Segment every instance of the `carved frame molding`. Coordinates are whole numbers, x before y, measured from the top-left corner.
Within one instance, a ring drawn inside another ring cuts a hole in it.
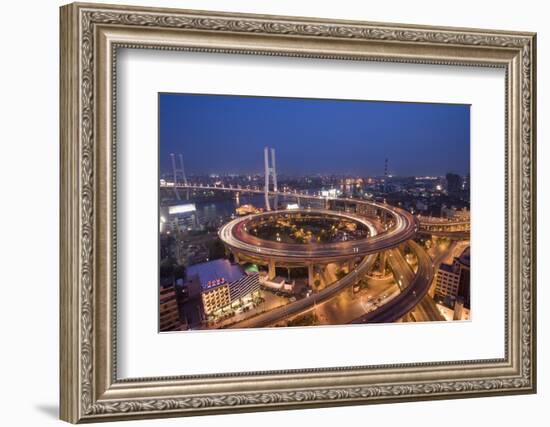
[[[535,292],[535,34],[343,21],[333,22],[315,19],[84,4],[72,4],[61,8],[61,298],[61,419],[74,422],[290,408],[460,397],[507,393],[533,393],[536,385]],[[506,358],[497,360],[250,373],[152,379],[116,380],[116,288],[108,277],[116,281],[116,201],[114,136],[116,132],[116,52],[118,48],[140,48],[379,61],[505,67],[507,74],[507,168],[506,257],[507,261]],[[293,386],[283,385],[291,379]]]

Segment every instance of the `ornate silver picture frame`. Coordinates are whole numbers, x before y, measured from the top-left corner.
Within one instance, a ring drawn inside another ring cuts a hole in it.
[[[61,149],[60,262],[60,418],[71,423],[314,407],[530,393],[536,392],[536,173],[535,169],[536,139],[536,36],[532,33],[374,23],[90,4],[72,4],[61,7],[60,120]],[[120,379],[117,374],[117,312],[116,271],[117,266],[116,153],[116,72],[117,50],[124,48],[273,56],[456,66],[498,67],[504,70],[507,79],[502,95],[505,99],[505,175],[499,178],[505,181],[505,247],[501,251],[505,259],[505,328],[504,357],[497,359],[323,368],[146,378]]]

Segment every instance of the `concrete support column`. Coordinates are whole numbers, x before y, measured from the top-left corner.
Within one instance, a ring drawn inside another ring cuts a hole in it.
[[[275,278],[276,274],[275,266],[275,262],[274,260],[270,260],[268,266],[268,279],[271,280]]]
[[[387,251],[386,251],[379,253],[379,261],[380,267],[379,265],[380,270],[379,270],[381,274],[385,274],[385,270],[387,261]]]
[[[354,259],[350,259],[347,263],[348,273],[351,273],[354,268]]]
[[[462,318],[464,307],[464,301],[460,296],[455,303],[455,306],[453,316],[453,320],[461,320]]]
[[[314,272],[314,265],[312,264],[308,264],[308,283],[310,287],[314,287],[314,279],[315,281]]]

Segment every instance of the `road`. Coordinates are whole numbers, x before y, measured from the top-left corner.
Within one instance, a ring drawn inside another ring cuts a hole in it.
[[[469,239],[470,235],[469,229],[458,230],[454,231],[447,230],[433,231],[429,231],[428,228],[440,225],[446,228],[450,228],[466,224],[465,221],[434,222],[429,220],[429,218],[425,217],[421,219],[422,223],[415,222],[419,233],[441,237],[447,237],[459,240]],[[392,207],[388,205],[373,202],[347,198],[335,198],[311,195],[297,192],[285,191],[276,191],[278,192],[269,191],[268,196],[273,197],[277,196],[296,197],[300,199],[306,199],[322,201],[326,202],[331,200],[335,200],[346,203],[359,204],[370,204],[381,209],[389,209],[412,216],[406,211]],[[175,185],[161,185],[162,188],[193,189],[228,191],[259,194],[264,194],[264,189],[238,186],[222,187],[224,186],[211,186],[196,184],[179,184]],[[467,225],[469,228],[469,221]]]
[[[413,310],[414,317],[415,321],[419,322],[428,321],[445,321],[445,318],[440,312],[437,308],[435,301],[427,294]]]
[[[448,220],[430,217],[418,216],[419,224],[419,233],[429,235],[440,237],[446,237],[459,240],[469,239],[470,233],[470,220]]]
[[[251,221],[266,215],[288,214],[289,211],[274,211],[234,219],[221,227],[219,231],[220,239],[234,251],[251,256],[266,258],[283,261],[304,262],[314,261],[323,263],[347,259],[351,256],[362,257],[392,248],[414,237],[417,229],[416,219],[410,214],[403,211],[388,207],[394,219],[394,226],[388,230],[377,232],[376,227],[363,217],[351,214],[326,210],[307,210],[307,212],[329,215],[336,215],[359,221],[369,227],[370,235],[367,239],[320,244],[311,244],[305,245],[268,241],[251,236],[246,230],[246,225]]]
[[[395,279],[401,289],[407,288],[412,282],[414,280],[415,274],[411,267],[407,262],[402,254],[399,249],[393,249],[388,252],[387,261],[390,267],[393,272]]]
[[[315,309],[321,324],[326,325],[339,325],[346,324],[370,311],[377,309],[383,301],[387,300],[388,296],[396,292],[400,292],[392,277],[391,281],[367,279],[368,283],[368,287],[356,293],[351,293],[351,288],[345,292],[341,292],[333,298],[322,304],[316,306]]]
[[[270,192],[268,196],[290,196],[327,202],[334,201],[364,206],[382,211],[393,219],[394,226],[390,229],[368,239],[360,245],[348,247],[359,256],[364,256],[394,247],[414,237],[419,227],[416,217],[405,210],[384,203],[350,198],[328,197],[318,196],[287,191]],[[238,218],[223,226],[220,230],[220,238],[231,247],[247,252],[252,255],[259,253],[256,246],[240,242],[239,238],[234,236],[234,227],[246,219]],[[265,190],[254,188],[244,188],[240,186],[228,187],[191,184],[180,184],[170,186],[166,185],[160,187],[167,188],[212,190],[262,194]],[[291,247],[277,246],[271,251],[266,250],[265,254],[275,258],[280,257],[288,259],[283,252],[295,249]],[[327,252],[327,256],[337,256],[341,248],[334,248],[334,251]],[[308,256],[302,250],[302,254],[289,254],[295,257]],[[334,211],[326,211],[334,214]],[[273,213],[278,211],[269,211]]]
[[[429,292],[414,310],[414,319],[417,321],[445,321],[446,319],[441,313],[432,297],[436,286],[435,273]],[[432,264],[435,272],[437,272],[439,266],[442,262],[446,262],[450,263],[455,256],[459,256],[462,252],[469,244],[469,242],[464,242],[452,241],[449,247],[444,250],[440,250],[438,247],[432,248],[428,253],[433,259]]]
[[[451,239],[458,240],[464,240],[470,238],[470,231],[430,231],[419,229],[418,234],[440,237],[447,237]]]
[[[394,273],[402,280],[401,289],[401,293],[384,304],[379,308],[356,319],[351,322],[355,324],[362,323],[388,323],[396,321],[412,310],[424,297],[427,293],[432,282],[434,273],[431,259],[425,251],[415,241],[409,241],[408,244],[412,250],[416,253],[418,261],[418,268],[415,275],[399,250],[394,250],[388,258],[388,262],[392,263],[394,269]]]
[[[315,305],[320,304],[336,295],[343,290],[357,282],[372,266],[376,259],[376,255],[370,255],[362,259],[362,260],[353,271],[347,274],[341,279],[321,291],[310,296],[288,304],[284,306],[243,321],[230,326],[230,328],[244,328],[263,327],[271,325],[281,320],[307,311]]]
[[[416,218],[407,211],[385,204],[362,200],[339,198],[330,198],[280,191],[269,192],[269,196],[293,196],[326,201],[333,200],[355,204],[363,204],[375,209],[380,209],[393,218],[393,227],[360,241],[342,242],[311,248],[309,244],[296,247],[281,243],[276,245],[254,242],[248,242],[243,233],[236,232],[245,230],[244,223],[246,219],[238,218],[222,226],[219,232],[220,239],[232,249],[253,256],[259,256],[277,260],[305,262],[328,262],[353,257],[363,257],[362,261],[355,270],[330,286],[311,296],[294,302],[287,305],[231,326],[233,328],[261,327],[270,325],[278,321],[307,311],[314,305],[327,301],[358,280],[374,263],[377,253],[386,250],[390,253],[389,260],[402,292],[394,295],[389,301],[380,307],[353,320],[352,323],[393,322],[412,310],[426,295],[433,280],[434,271],[431,259],[421,247],[411,240],[418,232],[419,224]],[[416,275],[412,270],[397,247],[405,242],[417,253],[418,267]],[[263,190],[238,187],[222,187],[195,185],[178,185],[177,188],[188,188],[263,193]],[[422,308],[428,315],[433,307],[422,303]]]
[[[415,316],[415,321],[427,321],[436,320],[445,321],[444,317],[438,311],[434,301],[426,294],[414,308]],[[399,249],[393,249],[389,259],[390,265],[395,275],[399,275],[405,287],[410,285],[414,279],[414,273],[405,259],[400,253],[395,254]],[[398,278],[395,279],[399,282]]]

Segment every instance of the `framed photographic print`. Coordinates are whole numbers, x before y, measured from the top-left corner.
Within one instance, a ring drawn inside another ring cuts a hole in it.
[[[74,4],[61,7],[61,418],[72,423],[95,421],[528,393],[536,391],[535,220],[535,34],[527,33],[102,5]]]

